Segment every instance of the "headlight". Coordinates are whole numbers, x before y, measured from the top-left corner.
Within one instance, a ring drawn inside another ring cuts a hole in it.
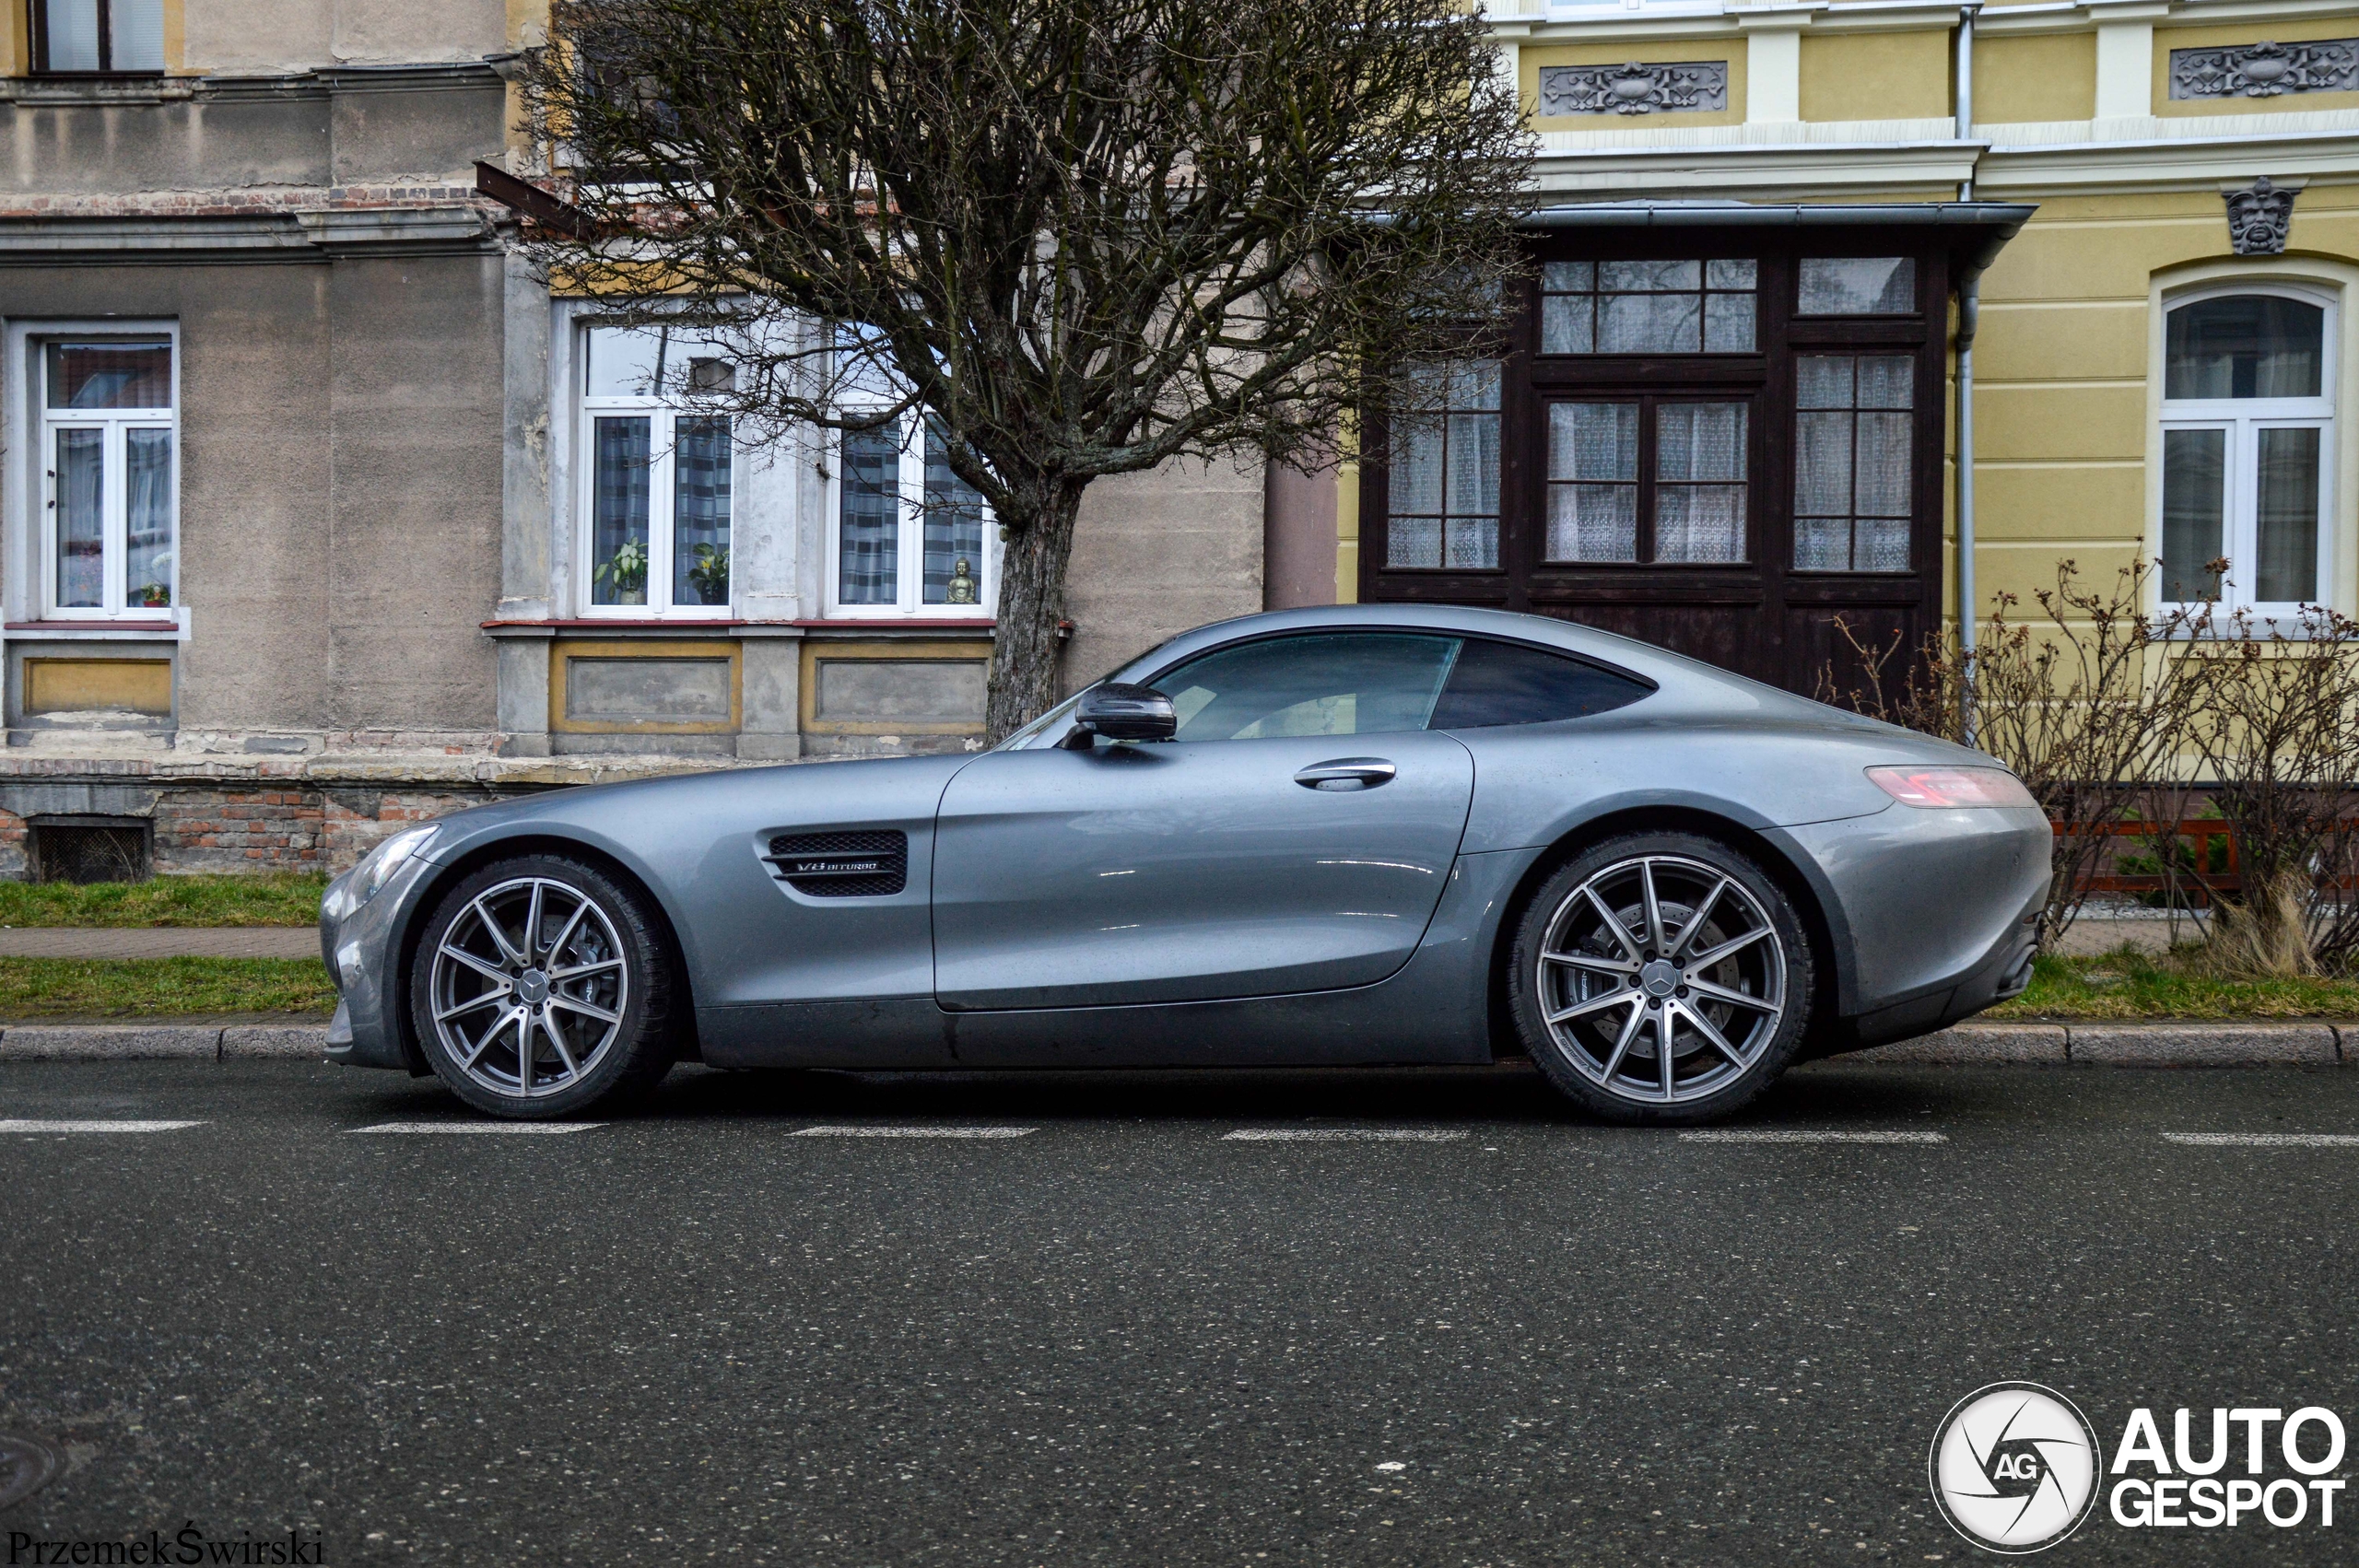
[[[366,903],[393,874],[434,840],[440,831],[439,825],[427,825],[400,831],[382,841],[357,865],[346,889],[350,908],[357,909]]]
[[[1866,768],[1867,777],[1895,800],[1910,806],[1931,809],[1970,807],[2036,807],[2037,802],[2015,776],[2001,767],[1929,766],[1882,766]]]

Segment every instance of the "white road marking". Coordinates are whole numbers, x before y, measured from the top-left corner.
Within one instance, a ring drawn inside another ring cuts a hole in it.
[[[1468,1134],[1461,1130],[1379,1129],[1246,1129],[1225,1133],[1222,1141],[1384,1141],[1442,1142],[1463,1140]]]
[[[0,1133],[40,1134],[85,1133],[155,1133],[204,1125],[200,1120],[24,1119],[0,1119]]]
[[[454,1121],[392,1122],[348,1129],[356,1133],[405,1134],[568,1134],[593,1129],[607,1124],[580,1122]]]
[[[2359,1147],[2359,1135],[2316,1133],[2189,1133],[2166,1132],[2162,1135],[2165,1141],[2182,1145],[2247,1147]]]
[[[1948,1142],[1947,1135],[1937,1131],[1877,1130],[1710,1129],[1682,1132],[1681,1141],[1739,1143],[1849,1143],[1871,1144],[1940,1144]]]
[[[817,1125],[798,1129],[788,1136],[901,1139],[1010,1139],[1027,1136],[1038,1130],[1032,1127],[946,1127],[854,1125]]]

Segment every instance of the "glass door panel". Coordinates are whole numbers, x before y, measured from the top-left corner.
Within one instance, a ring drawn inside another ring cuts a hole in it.
[[[650,496],[651,420],[646,416],[597,418],[594,422],[594,462],[592,542],[592,603],[598,605],[644,605],[647,601]]]
[[[2320,493],[2320,429],[2315,427],[2262,427],[2257,432],[2256,536],[2256,597],[2264,603],[2312,602],[2316,599]]]
[[[105,431],[103,427],[66,427],[54,430],[55,594],[59,608],[104,608],[105,470]]]
[[[2217,597],[2220,580],[2209,564],[2225,555],[2227,432],[2226,428],[2178,429],[2165,431],[2163,552],[2160,571],[2164,594],[2168,599],[2189,602]]]

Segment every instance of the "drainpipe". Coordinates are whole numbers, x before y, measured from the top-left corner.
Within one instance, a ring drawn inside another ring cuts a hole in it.
[[[1960,280],[1957,339],[1957,579],[1961,647],[1968,656],[1965,677],[1967,683],[1961,709],[1961,741],[1971,746],[1975,736],[1971,656],[1976,648],[1977,618],[1973,417],[1973,345],[1978,326],[1979,264],[1966,266]],[[1972,103],[1972,53],[1974,21],[1981,5],[1977,1],[1961,6],[1956,48],[1955,84],[1956,138],[1970,142],[1974,128]],[[1960,201],[1973,199],[1972,165],[1960,186]]]
[[[1954,91],[1955,110],[1955,137],[1962,143],[1971,140],[1974,129],[1972,107],[1972,54],[1975,19],[1981,6],[1981,0],[1970,0],[1961,6],[1956,43]],[[1973,200],[1972,165],[1967,178],[1960,183],[1959,201]]]
[[[1957,342],[1957,470],[1956,489],[1959,607],[1963,647],[1971,653],[1976,638],[1974,443],[1973,429],[1973,345],[1978,323],[1979,268],[1967,271],[1961,283]]]

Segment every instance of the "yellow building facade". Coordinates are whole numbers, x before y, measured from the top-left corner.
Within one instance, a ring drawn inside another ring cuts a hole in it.
[[[2069,556],[2102,579],[2138,557],[2164,559],[2158,592],[2279,611],[2306,601],[2359,612],[2359,426],[2347,390],[2359,385],[2359,10],[2303,0],[2051,0],[1963,6],[1886,1],[1490,0],[1500,67],[1520,84],[1540,142],[1532,287],[1495,395],[1480,390],[1403,435],[1372,415],[1364,456],[1333,482],[1334,596],[1500,603],[1628,629],[1808,691],[1830,648],[1827,622],[1917,634],[2001,591],[2029,595]],[[1285,504],[1273,486],[1273,552],[1320,507]],[[1961,474],[1960,369],[1970,371],[1970,475]],[[1751,323],[1710,342],[1712,311]]]

